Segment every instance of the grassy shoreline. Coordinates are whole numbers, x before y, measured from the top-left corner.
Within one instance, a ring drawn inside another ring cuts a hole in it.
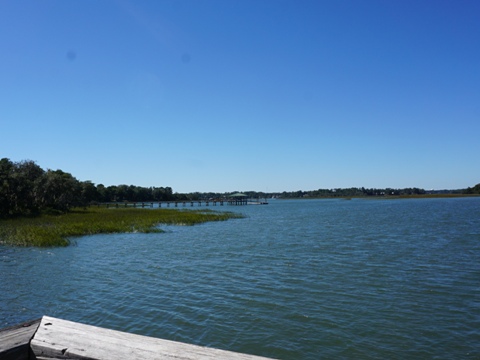
[[[28,217],[0,220],[0,244],[19,246],[35,246],[40,247],[69,246],[71,237],[104,233],[163,232],[156,227],[160,224],[175,225],[193,225],[211,221],[222,221],[234,218],[242,218],[242,215],[230,212],[218,212],[210,210],[145,209],[135,208],[123,208],[113,209],[91,207],[86,209],[76,209],[63,215],[43,215],[36,217]]]

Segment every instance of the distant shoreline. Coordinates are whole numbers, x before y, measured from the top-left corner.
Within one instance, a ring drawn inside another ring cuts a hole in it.
[[[370,199],[374,200],[389,199],[408,199],[441,198],[455,198],[476,197],[480,197],[480,194],[418,194],[414,195],[384,195],[362,196],[335,196],[307,197],[303,197],[275,198],[278,200],[308,200],[331,199],[341,199],[345,200],[354,199]]]

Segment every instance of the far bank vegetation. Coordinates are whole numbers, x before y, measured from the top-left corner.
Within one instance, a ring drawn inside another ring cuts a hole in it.
[[[198,192],[185,194],[174,193],[171,187],[142,187],[131,185],[113,185],[107,186],[89,181],[80,181],[70,174],[61,170],[44,170],[33,161],[29,160],[14,162],[7,158],[2,158],[0,162],[0,218],[10,218],[20,216],[34,216],[43,213],[64,213],[75,207],[86,207],[92,204],[115,202],[152,202],[200,200],[225,198],[239,190],[226,193],[202,193]],[[251,191],[241,191],[251,198],[269,198],[273,197],[281,199],[300,198],[362,197],[384,197],[393,196],[397,197],[444,196],[476,195],[480,194],[480,184],[465,189],[428,191],[418,188],[408,188],[400,189],[386,188],[382,189],[360,187],[310,190],[306,191],[301,190],[288,192],[278,192],[270,193]]]

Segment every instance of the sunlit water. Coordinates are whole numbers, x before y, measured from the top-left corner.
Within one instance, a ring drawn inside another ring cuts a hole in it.
[[[443,359],[480,358],[480,198],[461,199],[272,201],[266,206],[216,206],[216,210],[232,210],[246,214],[247,218],[187,227],[164,227],[167,233],[100,235],[76,238],[74,247],[45,249],[0,247],[0,327],[47,315],[140,334],[282,359],[352,358]]]

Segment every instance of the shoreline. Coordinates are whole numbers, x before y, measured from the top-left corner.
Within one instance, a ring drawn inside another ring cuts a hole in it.
[[[274,200],[310,200],[333,199],[341,199],[345,200],[356,199],[376,200],[399,199],[419,199],[442,198],[455,198],[476,197],[480,197],[480,194],[422,194],[420,195],[389,195],[367,196],[333,196],[311,197],[305,197],[277,198]]]

